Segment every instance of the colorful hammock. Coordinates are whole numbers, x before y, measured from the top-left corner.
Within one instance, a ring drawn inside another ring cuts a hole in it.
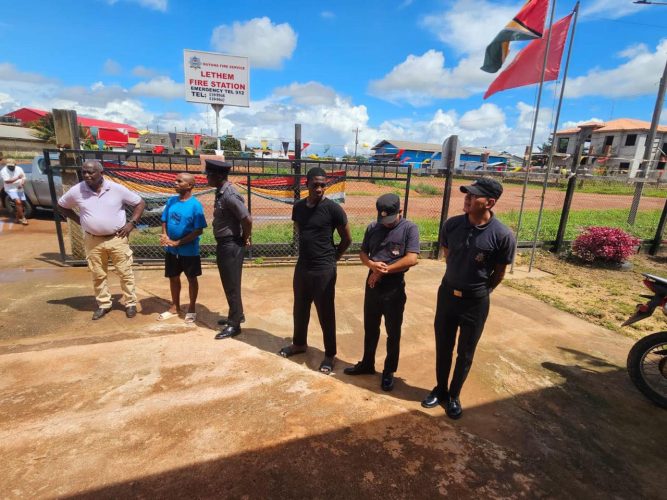
[[[174,194],[174,183],[178,172],[157,172],[142,170],[128,170],[115,163],[104,162],[105,169],[104,173],[116,182],[141,195],[148,198],[167,197]],[[294,201],[294,187],[295,177],[291,176],[276,177],[250,180],[250,189],[252,194],[267,199],[292,205]],[[345,203],[345,171],[338,171],[327,175],[327,185],[324,191],[327,197],[339,203]],[[215,191],[208,185],[205,174],[193,174],[195,178],[195,186],[192,193],[197,197]],[[247,178],[234,182],[236,186],[248,191]],[[307,193],[306,180],[304,175],[301,179],[301,188],[302,198]]]

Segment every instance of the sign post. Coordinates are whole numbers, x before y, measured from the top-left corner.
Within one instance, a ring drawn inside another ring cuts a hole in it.
[[[219,129],[219,114],[225,105],[232,106],[249,107],[249,63],[247,57],[232,56],[218,53],[189,50],[185,48],[184,55],[185,89],[185,100],[190,102],[210,104],[216,114],[216,126],[217,150],[221,150],[221,145]]]

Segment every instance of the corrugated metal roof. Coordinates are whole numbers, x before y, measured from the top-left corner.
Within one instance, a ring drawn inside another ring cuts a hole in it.
[[[41,141],[33,134],[33,130],[29,128],[0,124],[0,137],[5,138],[24,140]]]
[[[391,140],[383,140],[372,148],[372,150],[376,150],[382,147],[386,144],[390,144],[394,146],[398,149],[403,149],[407,150],[433,152],[441,152],[442,148],[442,144],[422,143],[409,141]],[[486,153],[492,156],[511,158],[515,156],[506,152],[499,152],[486,148],[463,146],[461,146],[461,154],[479,155]]]

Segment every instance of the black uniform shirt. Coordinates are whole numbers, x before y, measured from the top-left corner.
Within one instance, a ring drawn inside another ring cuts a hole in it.
[[[338,227],[347,225],[347,217],[344,210],[335,202],[327,198],[322,199],[315,207],[308,208],[305,198],[293,205],[292,220],[298,224],[299,236],[299,252],[298,263],[305,266],[311,270],[324,270],[336,265],[336,249],[334,245],[333,232]]]
[[[373,222],[367,227],[361,247],[362,251],[366,253],[371,260],[383,262],[387,264],[391,264],[397,261],[408,253],[420,253],[419,233],[418,228],[414,223],[406,219],[400,219],[397,225],[391,228],[388,228],[381,224]]]
[[[242,232],[241,228],[240,221],[250,215],[243,198],[232,184],[233,183],[226,181],[216,194],[213,216],[213,231],[216,238],[232,237],[239,238]]]
[[[511,264],[515,247],[515,240],[512,231],[494,217],[486,224],[478,226],[470,224],[467,214],[450,217],[445,223],[442,238],[440,244],[448,249],[447,264],[444,279],[445,284],[455,289],[473,293],[482,293],[489,290],[490,279],[496,264]]]

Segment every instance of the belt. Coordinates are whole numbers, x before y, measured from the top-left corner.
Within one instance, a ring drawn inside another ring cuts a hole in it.
[[[91,236],[103,238],[113,237],[117,236],[116,233],[104,235],[98,235],[87,232],[85,233]]]
[[[240,241],[241,239],[241,235],[237,236],[229,235],[231,236],[216,237],[216,241],[219,243],[222,243],[234,241]]]
[[[447,285],[443,285],[444,290],[449,294],[455,297],[460,298],[482,298],[488,296],[490,292],[488,289],[472,290],[466,290],[458,289],[451,287]]]

